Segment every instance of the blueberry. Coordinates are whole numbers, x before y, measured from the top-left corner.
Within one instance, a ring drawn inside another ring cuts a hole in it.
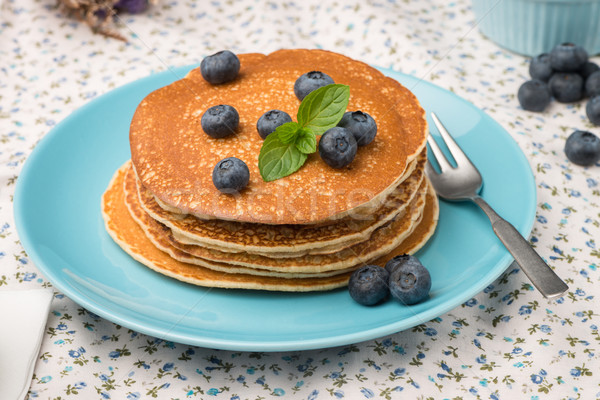
[[[583,78],[579,75],[575,73],[555,73],[551,78],[549,82],[549,86],[552,94],[556,100],[562,103],[568,103],[578,101],[583,98]]]
[[[547,53],[543,53],[533,58],[532,57],[529,67],[529,73],[532,79],[537,79],[545,82],[549,82],[548,81],[554,72],[550,64],[550,55]]]
[[[336,125],[348,129],[353,135],[356,140],[358,146],[365,146],[372,142],[376,135],[377,131],[377,126],[375,120],[370,115],[359,110],[354,112],[346,112],[338,124]]]
[[[415,304],[425,299],[428,295],[431,288],[431,278],[429,272],[421,263],[418,259],[414,257],[395,267],[389,278],[389,286],[392,296],[404,304],[409,305]]]
[[[242,189],[246,187],[249,181],[249,170],[246,164],[241,160],[235,157],[228,157],[218,162],[213,169],[212,177],[213,183],[218,190],[224,193],[233,193],[241,191]]]
[[[294,85],[294,92],[299,100],[303,100],[306,95],[315,90],[319,88],[330,84],[334,84],[333,79],[328,75],[320,71],[310,71],[300,76],[296,81]]]
[[[600,71],[600,66],[592,62],[588,61],[583,65],[579,71],[579,73],[583,78],[585,80],[593,73],[597,71]]]
[[[225,50],[206,57],[202,61],[200,66],[201,74],[205,80],[212,84],[220,84],[231,81],[237,77],[240,69],[240,62],[237,56],[233,53],[231,51]]]
[[[596,125],[600,125],[600,94],[591,98],[588,102],[586,108],[586,113],[588,118],[592,123]]]
[[[389,274],[385,269],[375,265],[366,265],[353,272],[349,280],[348,289],[351,297],[360,304],[369,306],[377,304],[388,296],[389,292],[388,286]]]
[[[554,47],[550,53],[550,62],[553,69],[562,72],[574,72],[579,70],[588,60],[588,53],[583,47],[570,43],[563,43]]]
[[[388,272],[391,275],[395,269],[407,262],[413,262],[418,261],[414,256],[407,254],[403,254],[394,257],[387,262],[385,266],[385,268]]]
[[[347,129],[340,127],[333,127],[326,131],[321,137],[318,148],[321,157],[325,163],[334,168],[341,168],[351,163],[355,156],[357,151],[357,143],[352,133]]]
[[[518,91],[518,100],[524,110],[540,112],[547,107],[551,100],[551,93],[547,84],[539,80],[530,80],[521,85]]]
[[[261,138],[265,139],[267,136],[276,130],[276,128],[285,123],[292,121],[290,115],[283,111],[275,109],[265,112],[258,120],[257,123],[257,130]]]
[[[600,71],[599,71],[592,73],[587,79],[585,83],[585,90],[586,94],[590,97],[594,97],[598,95],[600,95]]]
[[[234,107],[227,105],[218,105],[210,108],[205,112],[201,118],[201,126],[205,133],[214,138],[223,138],[234,133],[239,124],[239,115],[237,111]]]
[[[564,150],[567,157],[573,163],[584,166],[588,166],[593,164],[600,160],[600,138],[590,132],[577,130],[570,135],[565,144],[565,148]]]

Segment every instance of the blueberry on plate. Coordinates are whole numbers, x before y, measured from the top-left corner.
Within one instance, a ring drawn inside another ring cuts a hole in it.
[[[523,83],[520,87],[517,95],[519,102],[523,109],[530,111],[541,112],[547,107],[551,100],[551,93],[547,84],[543,81],[534,79]]]
[[[357,143],[352,133],[347,129],[340,127],[333,127],[326,131],[321,137],[318,147],[319,153],[324,162],[334,168],[343,168],[352,162],[357,152]]]
[[[235,132],[239,124],[239,115],[236,109],[229,105],[218,105],[209,108],[203,115],[201,118],[201,126],[205,133],[214,138],[223,138],[232,134]]]
[[[600,71],[600,66],[599,66],[595,63],[588,61],[583,65],[579,71],[579,73],[583,78],[585,80],[593,73],[597,71]]]
[[[564,150],[567,157],[573,163],[584,166],[594,165],[600,158],[600,138],[590,132],[577,130],[571,134],[566,141]]]
[[[594,97],[600,95],[600,71],[598,71],[593,73],[589,76],[585,82],[585,93],[590,97]]]
[[[586,112],[587,116],[591,123],[596,125],[600,125],[600,94],[591,98],[588,102],[586,106]]]
[[[550,60],[551,66],[554,70],[562,72],[577,72],[588,60],[588,53],[583,47],[570,43],[563,43],[554,47],[550,53]]]
[[[553,70],[550,64],[550,55],[547,53],[543,53],[533,58],[532,57],[529,67],[529,73],[532,79],[542,80],[540,81],[548,82],[554,71]]]
[[[386,263],[385,268],[388,272],[391,275],[396,268],[402,265],[410,260],[412,260],[411,262],[415,261],[415,257],[411,255],[407,254],[403,254],[394,257],[391,259]]]
[[[551,78],[549,82],[550,91],[556,100],[562,103],[567,103],[579,101],[583,98],[583,94],[584,88],[583,83],[583,79],[579,74],[573,73],[555,73]]]
[[[346,112],[340,121],[337,126],[348,129],[353,135],[356,140],[358,146],[365,146],[372,142],[376,135],[377,131],[377,126],[375,120],[370,115],[359,110],[354,112]]]
[[[365,265],[353,272],[349,280],[348,288],[350,296],[358,303],[369,306],[377,304],[386,298],[389,293],[388,285],[389,275],[385,269],[375,265]]]
[[[249,170],[245,162],[235,157],[228,157],[218,162],[213,169],[212,177],[213,183],[218,190],[224,193],[235,193],[240,191],[248,185],[249,179]]]
[[[206,57],[202,61],[200,66],[201,74],[205,80],[212,84],[220,84],[231,81],[237,77],[240,69],[240,62],[237,56],[233,53],[231,51],[225,50]]]
[[[268,135],[275,131],[277,128],[285,123],[293,121],[290,115],[283,111],[275,109],[265,112],[258,120],[257,123],[257,130],[261,138],[265,139]]]
[[[319,88],[330,84],[334,84],[333,79],[328,75],[320,71],[310,71],[300,76],[296,81],[294,85],[294,92],[298,99],[302,101],[309,93]]]
[[[431,278],[429,272],[421,263],[418,259],[413,257],[395,268],[391,274],[389,280],[389,287],[391,295],[396,299],[406,305],[411,305],[422,301],[428,297],[431,286]]]

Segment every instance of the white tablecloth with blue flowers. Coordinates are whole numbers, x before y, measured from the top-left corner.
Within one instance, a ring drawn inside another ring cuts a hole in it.
[[[58,291],[55,295],[28,397],[44,399],[270,399],[278,396],[294,399],[416,399],[591,399],[600,397],[600,306],[594,292],[600,289],[600,242],[600,166],[585,168],[570,163],[562,152],[566,138],[576,128],[600,134],[600,128],[590,125],[585,116],[585,102],[567,105],[553,102],[544,114],[522,111],[516,99],[517,88],[528,78],[528,59],[504,50],[480,35],[468,1],[350,1],[326,2],[314,0],[276,2],[255,0],[161,1],[142,14],[120,16],[115,28],[127,42],[94,34],[85,23],[60,11],[52,0],[3,0],[0,11],[0,290],[53,286],[30,261],[17,239],[11,203],[20,170],[35,144],[62,119],[92,99],[119,86],[168,67],[192,64],[220,49],[266,53],[281,48],[322,48],[340,52],[365,62],[411,74],[452,91],[486,111],[513,136],[529,160],[537,183],[538,209],[531,240],[538,251],[570,285],[569,293],[553,302],[542,298],[515,264],[477,296],[438,318],[409,330],[367,342],[321,350],[272,353],[252,353],[215,350],[174,343],[137,333],[91,314]]]

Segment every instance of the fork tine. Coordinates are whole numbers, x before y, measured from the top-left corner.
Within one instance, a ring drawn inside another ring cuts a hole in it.
[[[434,156],[440,168],[440,170],[443,174],[443,172],[453,168],[446,158],[441,149],[437,143],[430,134],[427,137],[427,141]],[[430,164],[430,169],[433,170],[433,169]]]
[[[438,130],[448,149],[456,162],[457,166],[460,166],[461,163],[465,164],[469,164],[473,167],[473,164],[452,137],[438,118],[436,114],[432,112],[431,115],[434,122]]]

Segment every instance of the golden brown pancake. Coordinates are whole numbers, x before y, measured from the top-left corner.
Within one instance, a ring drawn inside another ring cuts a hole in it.
[[[124,183],[125,201],[133,216],[140,224],[153,243],[163,250],[169,252],[171,256],[181,261],[194,262],[188,257],[182,257],[181,251],[198,259],[198,263],[203,266],[210,267],[209,261],[247,267],[254,269],[261,269],[289,273],[324,273],[325,271],[346,270],[383,254],[395,248],[406,238],[410,235],[420,221],[425,205],[425,196],[427,189],[427,183],[425,182],[418,195],[408,206],[406,215],[375,231],[369,239],[338,252],[325,255],[306,255],[290,258],[275,258],[245,253],[227,253],[195,245],[185,245],[176,241],[168,228],[160,228],[160,224],[143,211],[132,182],[128,182],[126,174]],[[172,252],[164,249],[172,247],[180,251]]]
[[[202,220],[192,216],[170,213],[155,202],[153,196],[143,189],[138,182],[137,190],[142,206],[152,217],[172,229],[174,238],[183,244],[196,245],[228,252],[243,252],[266,255],[272,257],[294,257],[305,254],[331,254],[368,239],[375,230],[389,222],[404,212],[406,206],[413,200],[424,180],[424,166],[427,155],[423,152],[415,162],[414,172],[393,191],[382,206],[368,214],[356,212],[330,225],[278,225],[247,223],[217,220]],[[132,170],[126,177],[127,184],[133,186],[137,184]]]
[[[131,216],[124,200],[123,184],[126,168],[122,167],[118,170],[102,198],[102,210],[106,229],[115,242],[136,260],[157,272],[182,281],[200,286],[224,288],[272,290],[281,291],[305,291],[328,290],[346,285],[351,272],[329,277],[283,279],[279,277],[262,276],[221,272],[199,266],[178,261],[156,247],[146,236],[143,230]]]
[[[407,166],[424,149],[427,128],[424,112],[414,95],[401,85],[368,65],[336,53],[319,50],[281,50],[265,56],[257,54],[240,54],[241,67],[240,74],[234,81],[220,85],[211,85],[203,79],[198,69],[192,70],[187,77],[155,91],[146,97],[137,108],[131,124],[130,139],[132,158],[135,170],[144,187],[166,205],[197,217],[270,224],[309,224],[343,216],[357,207],[379,201],[391,193],[399,183]],[[377,136],[372,143],[359,149],[353,162],[346,168],[336,170],[325,164],[315,152],[300,170],[290,176],[271,182],[263,182],[256,161],[263,141],[256,131],[256,121],[266,111],[276,108],[285,111],[295,118],[300,103],[293,93],[294,82],[301,74],[317,69],[331,76],[336,83],[347,84],[350,88],[349,110],[361,110],[373,116],[378,126]],[[211,176],[215,163],[230,156],[241,158],[250,168],[250,183],[238,196],[221,194],[213,185]],[[207,108],[219,104],[228,104],[236,108],[240,116],[240,124],[235,135],[222,139],[214,139],[203,133],[199,120]]]
[[[233,273],[234,269],[216,270],[178,261],[159,249],[149,240],[144,231],[132,217],[126,205],[124,188],[124,179],[128,165],[126,164],[118,170],[109,185],[102,198],[102,211],[107,231],[115,241],[121,247],[137,261],[160,273],[185,282],[209,287],[252,289],[282,291],[307,291],[328,290],[346,285],[350,275],[351,271],[333,276],[302,278],[291,274],[287,279],[280,276],[264,276],[240,273]],[[425,218],[416,228],[413,233],[396,249],[391,252],[401,254],[415,252],[430,236],[437,216],[437,198],[433,192],[429,191],[427,195],[426,207],[423,214]]]

